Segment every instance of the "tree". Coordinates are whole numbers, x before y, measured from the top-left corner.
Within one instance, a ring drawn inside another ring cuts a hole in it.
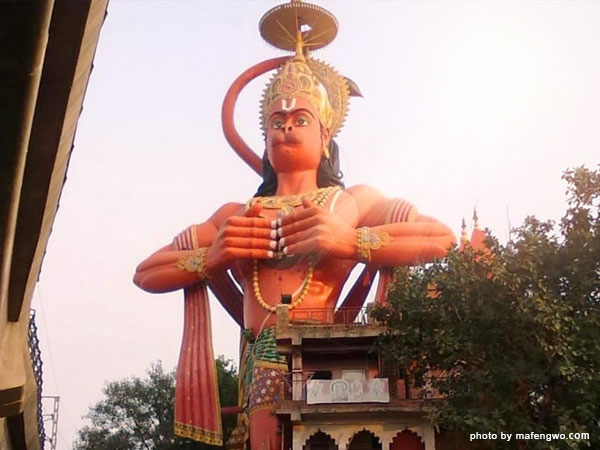
[[[405,380],[422,389],[423,397],[437,389],[442,398],[428,400],[432,407],[431,419],[439,426],[464,438],[475,432],[513,433],[513,440],[509,442],[498,440],[473,442],[470,448],[555,449],[600,448],[600,172],[581,167],[566,172],[563,176],[567,183],[568,208],[560,223],[543,222],[529,216],[507,245],[502,245],[488,234],[487,251],[476,251],[469,247],[462,252],[454,249],[443,259],[426,266],[397,272],[397,278],[387,306],[376,311],[376,316],[388,329],[378,342],[383,355],[397,360]],[[515,433],[563,433],[567,439],[552,439],[515,440]],[[569,433],[590,433],[590,440],[568,440]]]
[[[144,380],[136,377],[110,382],[103,389],[104,398],[93,406],[85,417],[91,421],[91,425],[84,426],[78,433],[78,437],[74,445],[74,450],[150,450],[199,449],[208,450],[214,447],[180,438],[174,436],[175,371],[165,372],[160,361],[152,364]],[[237,401],[237,371],[231,360],[226,360],[221,355],[216,361],[216,365],[219,382],[219,393],[223,405],[234,405]],[[226,438],[235,424],[235,416],[224,417],[224,433]]]

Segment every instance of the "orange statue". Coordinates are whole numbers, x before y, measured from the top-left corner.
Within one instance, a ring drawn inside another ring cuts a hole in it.
[[[240,370],[240,406],[239,425],[231,440],[232,446],[277,450],[281,447],[277,418],[271,411],[279,395],[282,377],[288,370],[287,363],[277,355],[274,332],[275,308],[285,294],[290,295],[290,321],[303,309],[334,308],[350,272],[359,261],[366,264],[365,270],[343,306],[362,306],[371,277],[377,269],[382,271],[377,299],[383,301],[391,267],[416,264],[442,256],[456,240],[449,228],[436,220],[420,214],[409,202],[388,199],[372,188],[364,185],[344,189],[339,169],[338,148],[333,138],[340,129],[346,112],[349,95],[359,94],[355,85],[330,67],[308,56],[308,49],[320,48],[330,42],[337,32],[337,20],[321,7],[301,2],[291,2],[272,9],[261,19],[261,34],[275,46],[296,52],[294,56],[266,61],[248,70],[236,80],[227,95],[223,107],[223,126],[227,139],[244,160],[258,172],[260,160],[239,137],[233,125],[233,109],[240,90],[254,77],[268,70],[280,68],[266,90],[262,103],[262,125],[267,146],[262,162],[263,182],[255,195],[246,204],[230,203],[221,207],[205,222],[190,227],[139,265],[133,280],[141,289],[156,293],[184,289],[186,302],[184,334],[178,371],[176,399],[176,434],[216,445],[222,444],[219,402],[216,387],[206,286],[210,287],[243,330]],[[228,275],[229,269],[244,292],[239,291]]]

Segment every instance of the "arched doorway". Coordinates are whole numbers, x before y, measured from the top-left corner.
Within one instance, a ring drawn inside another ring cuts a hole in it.
[[[308,439],[303,447],[303,450],[338,450],[338,447],[334,440],[327,434],[319,430],[318,432],[314,434]]]
[[[371,432],[367,430],[363,430],[355,434],[352,438],[348,446],[348,450],[382,450],[382,446],[380,441],[378,437]]]
[[[406,429],[395,436],[390,445],[390,450],[425,450],[425,446],[421,439],[417,434]]]

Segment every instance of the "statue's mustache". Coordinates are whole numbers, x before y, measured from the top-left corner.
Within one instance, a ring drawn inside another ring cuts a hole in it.
[[[290,131],[273,139],[273,143],[276,144],[300,144],[304,142],[302,138],[292,131]]]

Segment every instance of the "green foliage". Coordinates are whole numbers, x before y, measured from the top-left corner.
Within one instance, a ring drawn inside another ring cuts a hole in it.
[[[225,360],[222,354],[216,361],[220,398],[220,402],[222,406],[233,406],[238,404],[238,378],[237,369],[231,360]],[[222,417],[223,422],[222,423],[225,443],[226,441],[237,422],[237,415],[232,414],[223,416]]]
[[[488,235],[487,244],[489,251],[476,251],[467,247],[463,253],[454,248],[444,259],[427,266],[398,271],[394,290],[389,294],[389,307],[376,310],[376,317],[388,326],[388,332],[380,340],[381,351],[387,357],[396,359],[410,383],[423,389],[424,396],[436,389],[443,398],[430,400],[432,407],[431,419],[442,428],[464,436],[474,432],[543,433],[590,433],[590,441],[559,440],[479,441],[477,448],[567,449],[600,448],[600,172],[582,168],[566,171],[563,177],[568,183],[568,209],[558,225],[528,217],[506,246]]]
[[[91,425],[84,426],[78,433],[78,438],[74,444],[74,450],[172,450],[176,449],[199,450],[208,450],[214,447],[173,436],[174,425],[175,371],[165,372],[160,361],[152,364],[144,379],[130,378],[108,383],[103,390],[104,398],[93,406],[85,417],[91,421]],[[237,371],[231,360],[226,360],[221,355],[216,361],[220,395],[222,405],[228,406],[237,404]],[[223,425],[226,438],[235,424],[235,416],[224,417]]]

